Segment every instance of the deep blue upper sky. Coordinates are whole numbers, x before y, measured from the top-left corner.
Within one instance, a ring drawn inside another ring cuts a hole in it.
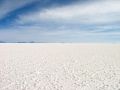
[[[27,42],[31,41],[42,42],[112,42],[110,43],[116,42],[120,42],[120,23],[119,25],[120,19],[120,5],[119,7],[120,1],[116,0],[64,0],[0,0],[0,41],[13,42]]]

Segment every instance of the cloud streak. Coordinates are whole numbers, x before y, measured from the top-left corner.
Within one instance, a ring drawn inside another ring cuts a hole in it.
[[[70,5],[61,7],[46,9],[41,11],[37,11],[34,13],[26,15],[20,16],[20,21],[24,23],[30,22],[34,22],[47,21],[67,23],[71,22],[76,23],[93,23],[97,24],[102,23],[108,23],[112,22],[111,23],[115,22],[120,21],[120,1],[116,0],[115,1],[111,0],[107,0],[103,1],[98,1],[91,3],[81,4],[83,5],[78,4]]]
[[[5,1],[1,2],[2,4],[0,6],[0,19],[1,19],[7,15],[11,12],[25,6],[28,4],[29,4],[35,1],[36,0],[3,0]]]
[[[95,30],[93,33],[93,31],[89,31],[84,28],[84,30],[82,29],[76,29],[76,31],[73,27],[73,29],[66,27],[59,27],[54,30],[52,28],[46,27],[32,26],[26,27],[22,26],[24,27],[19,26],[21,27],[12,27],[8,29],[0,30],[0,40],[10,42],[27,42],[31,41],[40,42],[119,42],[120,36],[120,32],[113,31],[109,32],[99,31]]]
[[[41,8],[43,7],[38,7],[37,10],[33,9],[29,12],[28,13],[26,12],[18,15],[18,17],[11,24],[11,25],[6,28],[0,29],[0,40],[3,40],[11,42],[20,41],[27,41],[46,42],[103,42],[120,42],[120,24],[119,26],[120,18],[120,1],[116,0],[89,0],[85,2],[87,3],[74,3],[66,5],[60,5],[62,6],[56,5],[54,5],[50,7]],[[12,3],[8,3],[8,0],[5,1],[7,2],[3,2],[1,10],[2,10],[2,14],[0,14],[0,18],[2,18],[9,13],[19,8],[21,8],[35,1],[31,0],[22,1],[24,0],[22,0],[18,2],[15,2],[15,5],[12,5]],[[5,6],[8,8],[4,11]],[[17,0],[13,0],[11,1],[15,1]],[[9,7],[6,6],[8,5]]]

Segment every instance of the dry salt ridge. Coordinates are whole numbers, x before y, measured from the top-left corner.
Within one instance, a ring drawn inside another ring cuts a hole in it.
[[[120,44],[72,44],[60,43],[52,44],[47,43],[31,44],[9,44],[5,43],[7,44],[0,44],[0,90],[120,90]]]

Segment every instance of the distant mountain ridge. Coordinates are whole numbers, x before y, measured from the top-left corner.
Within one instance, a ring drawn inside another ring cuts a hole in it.
[[[7,43],[4,41],[0,41],[0,43]]]

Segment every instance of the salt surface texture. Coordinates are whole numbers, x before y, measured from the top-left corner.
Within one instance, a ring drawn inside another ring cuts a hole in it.
[[[63,44],[49,44],[45,43],[47,44],[0,44],[0,90],[120,90],[120,45],[116,44]]]

